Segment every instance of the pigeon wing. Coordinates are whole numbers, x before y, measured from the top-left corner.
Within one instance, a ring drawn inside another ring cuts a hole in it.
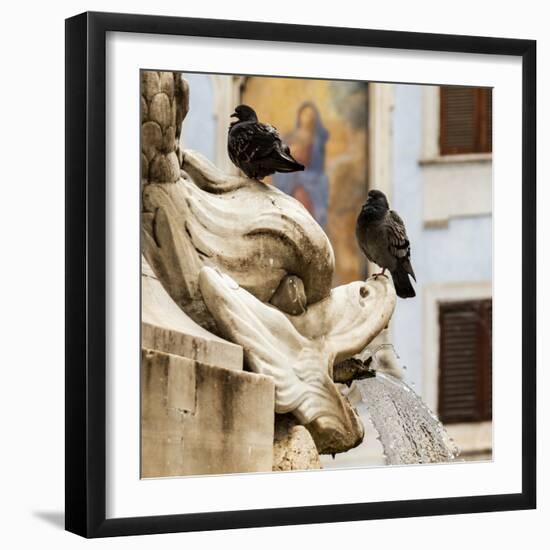
[[[400,216],[393,210],[389,210],[386,219],[386,226],[388,241],[388,247],[389,251],[397,260],[401,262],[406,271],[416,280],[415,275],[410,260],[410,243],[407,236],[404,223]]]
[[[242,161],[249,162],[254,162],[268,157],[273,151],[275,147],[281,144],[280,136],[275,128],[267,124],[256,122],[237,126],[231,133],[231,143],[234,155]]]

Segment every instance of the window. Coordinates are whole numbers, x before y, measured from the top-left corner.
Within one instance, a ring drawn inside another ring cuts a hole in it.
[[[492,90],[488,88],[479,88],[448,86],[441,86],[440,91],[440,134],[439,138],[440,154],[445,155],[480,153],[488,153],[492,151]]]
[[[445,423],[470,422],[478,422],[491,419],[492,415],[492,300],[486,300],[448,303],[441,303],[439,307],[440,342],[439,375],[439,400],[438,409],[440,420]]]

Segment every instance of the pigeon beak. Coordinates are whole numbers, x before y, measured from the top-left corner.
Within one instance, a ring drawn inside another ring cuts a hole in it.
[[[238,114],[235,112],[230,115],[231,119],[233,117],[238,118]]]

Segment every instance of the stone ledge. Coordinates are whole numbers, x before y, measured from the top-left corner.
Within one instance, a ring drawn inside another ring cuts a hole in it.
[[[217,336],[206,330],[196,323],[184,312],[177,305],[168,294],[144,258],[142,258],[142,347],[176,355],[203,362],[214,366],[236,370],[243,370],[243,351],[241,347]]]
[[[141,467],[141,478],[252,472],[268,472],[272,470],[273,460],[274,414],[274,384],[272,378],[247,372],[209,366],[189,359],[143,348],[141,366],[142,446]]]
[[[142,347],[198,361],[212,366],[239,371],[243,371],[243,354],[241,347],[226,343],[222,340],[218,341],[211,338],[202,338],[187,332],[180,332],[147,323],[142,323]]]

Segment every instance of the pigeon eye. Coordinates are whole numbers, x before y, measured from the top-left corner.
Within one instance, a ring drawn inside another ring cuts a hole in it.
[[[369,292],[368,288],[366,286],[362,286],[359,291],[360,295],[362,298],[366,298],[368,296]]]

